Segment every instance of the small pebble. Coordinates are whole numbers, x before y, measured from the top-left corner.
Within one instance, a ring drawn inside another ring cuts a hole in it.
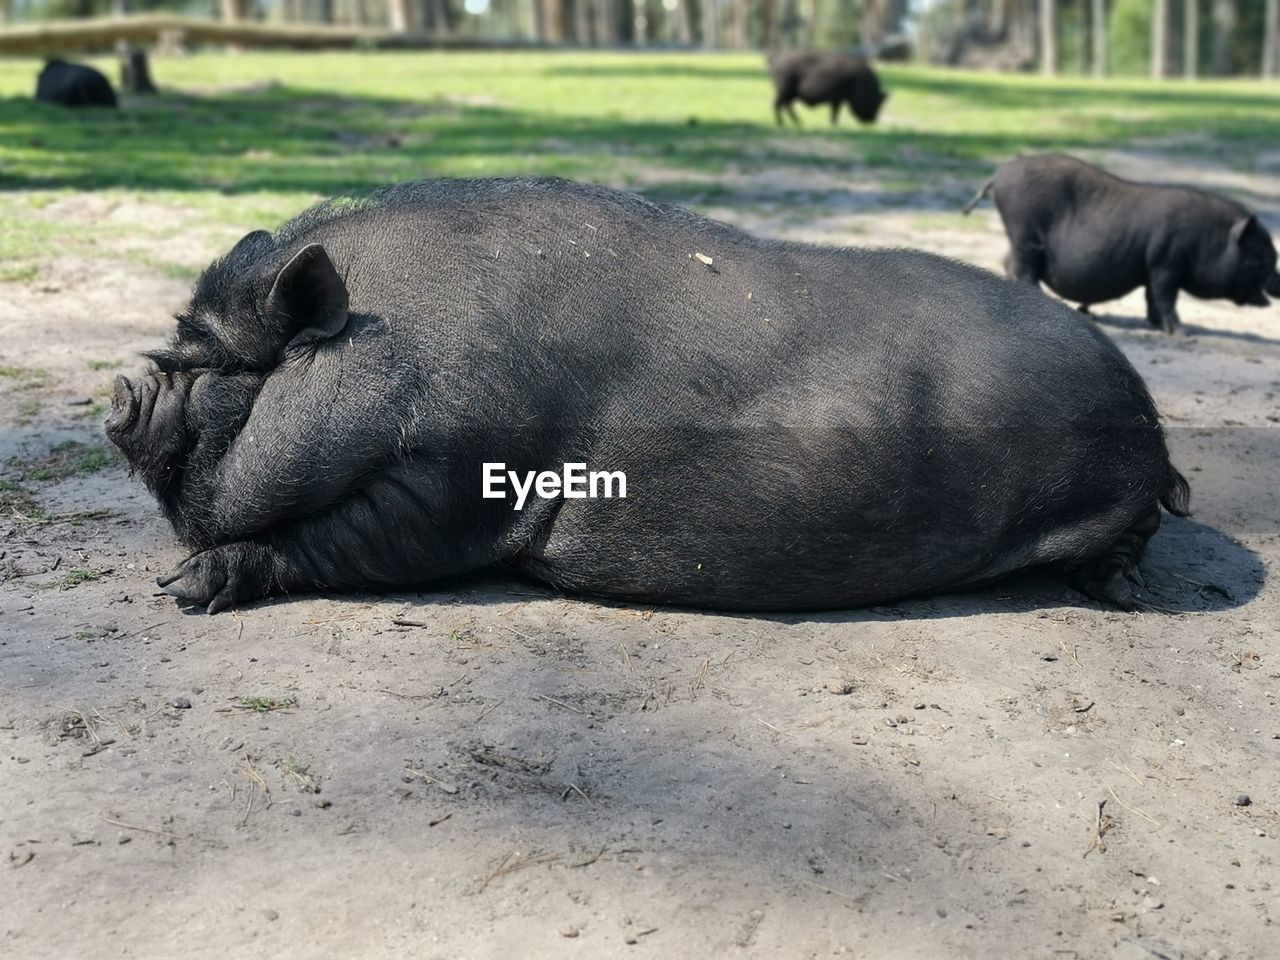
[[[270,909],[265,909],[260,911],[260,915],[262,919],[268,922],[272,922],[278,919],[279,915],[277,911]]]
[[[290,815],[296,817],[301,817],[302,813],[301,809],[296,807],[290,810]]]
[[[1235,796],[1233,800],[1234,805],[1244,807],[1251,805],[1251,798],[1246,794],[1242,793]]]
[[[191,701],[187,697],[180,696],[170,699],[170,705],[177,709],[191,709],[192,705]]]
[[[559,932],[560,936],[567,938],[578,938],[580,930],[572,926],[567,926],[560,929]]]
[[[922,702],[914,705],[914,710],[923,710],[927,708],[927,704]]]

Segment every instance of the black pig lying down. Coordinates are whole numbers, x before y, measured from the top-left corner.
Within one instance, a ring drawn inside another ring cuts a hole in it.
[[[797,99],[809,106],[825,103],[830,105],[832,125],[836,123],[842,105],[847,104],[851,113],[862,123],[873,123],[888,96],[882,90],[876,73],[863,58],[834,53],[797,51],[775,55],[770,59],[769,66],[775,89],[775,118],[778,125],[783,125],[783,110],[798,127],[800,122],[793,104]]]
[[[36,100],[71,107],[96,106],[117,107],[116,94],[106,76],[94,68],[83,64],[75,64],[59,59],[51,59],[46,63],[37,79]]]
[[[483,568],[507,568],[570,591],[643,601],[759,611],[843,608],[980,584],[1034,564],[1062,564],[1090,595],[1132,607],[1129,575],[1165,509],[1183,514],[1188,489],[1169,461],[1153,401],[1125,357],[1083,318],[1025,286],[926,253],[825,248],[763,240],[680,209],[605,189],[550,179],[408,182],[362,200],[322,203],[272,234],[254,231],[205,271],[168,347],[149,354],[155,368],[135,381],[119,377],[106,431],[147,483],[192,555],[159,583],[179,598],[218,610],[282,592],[409,587]],[[566,461],[626,474],[626,498],[498,500],[481,498],[484,462],[519,471],[561,471]]]
[[[1053,154],[1021,157],[1002,165],[964,211],[968,214],[988,193],[992,193],[1012,247],[1006,265],[1011,276],[1035,285],[1042,282],[1063,298],[1079,302],[1086,313],[1089,305],[1116,299],[1145,286],[1148,322],[1173,334],[1180,328],[1175,302],[1180,289],[1202,299],[1226,298],[1240,305],[1268,306],[1267,294],[1280,297],[1280,277],[1276,272],[1277,254],[1270,235],[1253,214],[1233,200],[1192,188],[1138,183],[1124,180],[1070,156]]]

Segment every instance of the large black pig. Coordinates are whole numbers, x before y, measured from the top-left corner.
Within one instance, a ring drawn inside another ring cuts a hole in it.
[[[1267,294],[1280,297],[1280,277],[1276,272],[1277,254],[1270,235],[1253,214],[1232,200],[1194,188],[1139,183],[1121,179],[1075,158],[1058,154],[1024,156],[1001,165],[963,212],[969,213],[988,193],[992,194],[1011,244],[1006,265],[1011,276],[1034,285],[1042,282],[1065,299],[1079,302],[1085,313],[1092,304],[1116,299],[1145,286],[1148,322],[1172,334],[1181,329],[1175,303],[1180,289],[1202,299],[1225,298],[1241,305],[1268,306]]]
[[[842,105],[847,104],[854,116],[862,123],[873,123],[888,96],[881,88],[877,75],[864,59],[837,53],[796,51],[777,55],[770,59],[769,66],[775,89],[774,110],[778,125],[783,125],[783,110],[788,113],[796,127],[801,123],[793,105],[797,99],[810,106],[826,103],[830,105],[832,125],[836,123]]]
[[[106,431],[153,491],[178,534],[195,552],[160,584],[212,612],[281,592],[413,586],[483,568],[504,567],[574,592],[728,609],[842,608],[979,584],[1036,564],[1068,566],[1084,591],[1127,607],[1134,603],[1127,578],[1165,508],[1184,513],[1187,486],[1170,464],[1156,412],[1140,378],[1119,351],[1084,319],[1026,287],[923,252],[833,249],[762,240],[686,211],[623,193],[553,179],[409,182],[362,199],[323,203],[272,233],[252,232],[204,272],[167,348],[148,354],[155,368],[135,381],[119,377]],[[481,496],[485,462],[520,471],[557,471],[571,461],[626,474],[626,499],[531,498],[523,507]]]
[[[50,59],[37,77],[36,100],[71,107],[98,106],[117,107],[117,97],[109,81],[101,72],[90,66],[72,63],[59,59]]]

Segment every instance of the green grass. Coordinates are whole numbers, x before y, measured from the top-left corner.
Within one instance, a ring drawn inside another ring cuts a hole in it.
[[[1053,80],[900,67],[882,70],[891,97],[878,125],[829,127],[824,110],[802,111],[804,131],[779,130],[773,125],[770,88],[760,55],[544,52],[494,53],[205,54],[153,63],[164,96],[130,101],[118,112],[60,110],[30,101],[36,61],[13,59],[0,63],[0,266],[0,281],[31,278],[42,261],[64,251],[123,257],[188,280],[205,254],[170,254],[171,241],[189,232],[212,233],[224,247],[246,230],[277,224],[319,196],[365,190],[389,182],[418,177],[552,174],[625,186],[694,206],[779,207],[817,213],[856,176],[870,208],[924,211],[961,204],[997,162],[1021,151],[1057,149],[1083,153],[1126,146],[1175,150],[1181,158],[1224,162],[1245,173],[1266,164],[1280,134],[1280,87],[1247,81],[1157,84],[1139,80]],[[154,204],[150,216],[75,218],[64,210],[81,190],[103,200]],[[842,179],[835,188],[813,174]]]
[[[47,386],[51,381],[51,376],[48,371],[40,368],[31,368],[19,366],[0,366],[0,384],[6,384],[17,390],[33,390]]]
[[[18,459],[11,461],[10,466],[22,473],[24,479],[45,482],[61,480],[69,477],[87,475],[98,472],[117,462],[117,456],[103,444],[86,444],[76,441],[66,441],[53,447],[48,454],[37,459],[27,460]]]
[[[79,568],[70,570],[63,578],[40,585],[45,588],[53,588],[60,591],[71,589],[83,584],[96,581],[109,574],[111,570],[94,570]]]
[[[297,697],[293,695],[283,696],[240,696],[236,705],[239,708],[255,712],[262,713],[291,708],[297,706]]]

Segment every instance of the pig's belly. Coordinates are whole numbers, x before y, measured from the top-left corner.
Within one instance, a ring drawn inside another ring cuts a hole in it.
[[[1078,241],[1072,242],[1054,238],[1047,245],[1043,279],[1050,289],[1066,300],[1087,304],[1098,303],[1119,299],[1145,283],[1145,266],[1128,262],[1128,258],[1115,256],[1112,252],[1099,250],[1096,245]]]
[[[982,583],[1017,569],[1062,558],[1064,551],[1084,556],[1107,547],[1132,519],[1131,503],[1099,507],[1098,516],[1086,518],[1050,507],[1032,524],[1023,523],[1025,502],[1013,495],[982,496],[982,479],[959,469],[943,471],[932,484],[922,469],[873,478],[855,488],[825,485],[815,476],[808,491],[799,486],[768,491],[753,481],[751,490],[720,484],[698,492],[691,484],[653,486],[658,477],[628,476],[628,501],[579,500],[563,504],[544,542],[521,555],[517,565],[528,574],[568,590],[642,601],[728,609],[791,610],[852,607]],[[1044,471],[1061,493],[1085,481],[1058,464]]]

